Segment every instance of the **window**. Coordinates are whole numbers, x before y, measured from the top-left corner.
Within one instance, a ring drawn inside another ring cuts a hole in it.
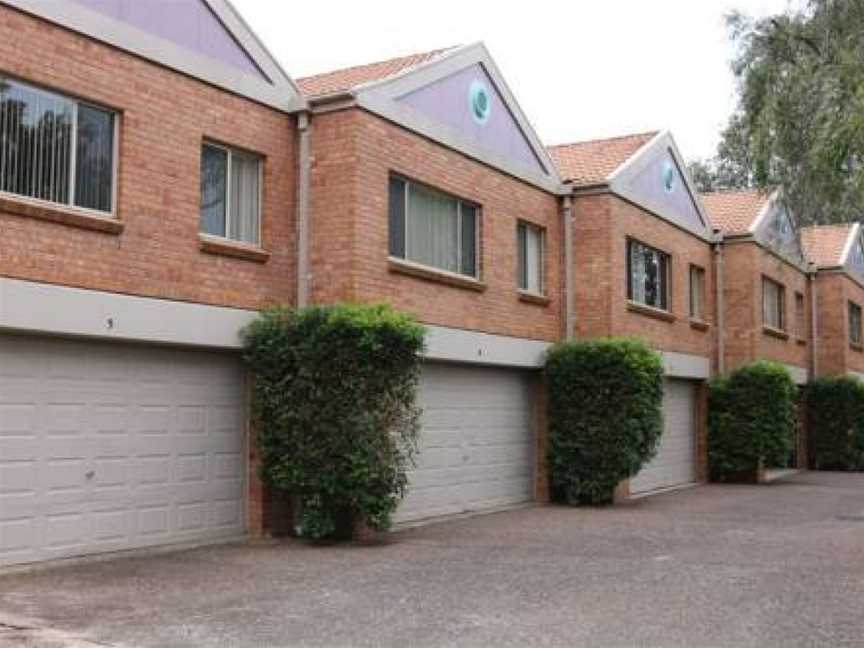
[[[636,303],[664,310],[669,310],[668,279],[669,275],[670,257],[665,253],[640,243],[634,240],[628,240],[627,270],[628,274],[628,299]]]
[[[699,320],[704,320],[705,316],[705,269],[691,264],[690,269],[690,317]]]
[[[800,340],[806,339],[806,326],[805,303],[805,298],[803,294],[799,292],[795,292],[795,335]]]
[[[785,290],[782,285],[764,276],[762,281],[763,293],[763,324],[768,327],[778,330],[785,330]]]
[[[471,277],[477,277],[477,239],[479,207],[449,195],[398,177],[391,177],[389,184],[389,247],[391,256],[438,269]]]
[[[110,213],[114,211],[115,143],[116,116],[114,112],[0,76],[0,191],[58,204]]]
[[[851,345],[860,346],[864,343],[864,338],[862,338],[862,311],[861,306],[850,301],[848,310],[849,316],[849,337]]]
[[[206,234],[256,245],[260,243],[261,158],[257,156],[209,143],[203,145],[201,161],[201,231]]]
[[[520,222],[517,226],[518,282],[519,288],[524,291],[540,295],[544,294],[545,290],[544,265],[545,251],[545,229],[531,224]]]

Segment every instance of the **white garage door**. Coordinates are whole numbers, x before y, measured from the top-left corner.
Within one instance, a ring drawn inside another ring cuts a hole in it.
[[[236,357],[218,354],[60,340],[0,336],[0,566],[136,548],[234,537],[245,532],[245,444],[242,369]]]
[[[424,410],[419,454],[416,469],[411,473],[408,494],[396,516],[397,521],[404,522],[445,515],[496,509],[533,500],[534,487],[534,451],[533,400],[530,374],[513,370],[429,364],[424,368],[420,390],[420,404]]]
[[[630,483],[630,491],[633,495],[691,483],[696,480],[696,448],[697,428],[696,424],[697,388],[696,384],[690,381],[669,379],[665,381],[663,406],[664,416],[664,428],[657,455]]]

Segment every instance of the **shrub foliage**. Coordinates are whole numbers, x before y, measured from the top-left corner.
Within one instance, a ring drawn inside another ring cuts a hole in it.
[[[662,430],[663,367],[659,355],[639,341],[622,339],[593,340],[557,344],[548,354],[545,371],[548,388],[549,462],[553,493],[557,500],[573,504],[606,504],[612,501],[616,487],[622,481],[633,476],[654,456]]]
[[[245,357],[254,374],[253,417],[258,433],[264,480],[300,499],[302,535],[321,539],[335,533],[337,520],[347,514],[378,530],[386,530],[406,487],[406,470],[411,467],[416,447],[420,412],[415,403],[425,331],[422,326],[385,305],[313,306],[298,310],[280,308],[266,311],[244,331]]]
[[[807,404],[808,416],[808,431],[811,463],[815,469],[857,471],[864,470],[864,383],[850,376],[817,379],[808,388]]]
[[[709,462],[712,479],[722,481],[755,479],[760,467],[785,465],[792,450],[795,436],[797,388],[787,369],[780,364],[764,361],[758,361],[736,370],[729,377],[713,380],[710,389],[709,418]]]

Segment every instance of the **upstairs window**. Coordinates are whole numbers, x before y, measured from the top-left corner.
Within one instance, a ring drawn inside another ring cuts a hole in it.
[[[203,145],[201,161],[201,208],[200,219],[201,231],[206,234],[254,245],[260,245],[261,168],[261,157],[214,144],[207,143]]]
[[[448,272],[477,278],[477,247],[479,207],[447,194],[399,177],[393,176],[389,183],[389,250],[390,256]]]
[[[53,203],[113,214],[115,206],[115,170],[116,114],[112,111],[0,76],[0,192]]]
[[[545,229],[525,222],[519,222],[517,226],[518,285],[520,290],[539,295],[545,294],[544,266],[545,250]]]
[[[786,327],[785,314],[785,289],[783,285],[766,277],[763,277],[762,284],[763,324],[767,327],[777,330],[784,331]]]
[[[690,317],[697,320],[705,320],[705,295],[706,291],[705,284],[705,269],[691,264],[690,269]]]
[[[853,302],[849,302],[848,314],[849,320],[849,337],[851,345],[860,346],[864,343],[864,336],[862,336],[862,310],[861,306]]]
[[[663,310],[669,310],[669,278],[670,258],[668,254],[634,240],[627,240],[627,273],[628,277],[627,294],[628,300],[643,305]]]
[[[800,340],[804,340],[806,337],[806,329],[805,298],[803,294],[799,292],[795,292],[795,335]]]

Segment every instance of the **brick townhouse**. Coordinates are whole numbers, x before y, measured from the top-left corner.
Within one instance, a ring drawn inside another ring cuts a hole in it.
[[[816,325],[816,365],[815,372],[817,376],[853,375],[864,380],[864,337],[862,333],[862,309],[864,305],[864,245],[861,225],[857,223],[806,227],[801,230],[802,240],[807,256],[817,267],[815,286],[817,320]]]
[[[802,387],[809,382],[815,357],[812,284],[815,280],[815,268],[804,255],[799,229],[793,216],[783,204],[778,193],[768,193],[758,190],[735,190],[704,194],[702,198],[712,222],[722,234],[721,268],[718,273],[721,302],[721,335],[718,339],[718,354],[723,374],[759,359],[776,361],[786,366],[796,383]],[[796,451],[790,459],[790,466],[806,466],[806,432],[801,428]]]
[[[573,332],[577,338],[622,336],[643,338],[662,354],[666,371],[664,402],[664,432],[656,458],[620,490],[621,495],[637,495],[705,480],[707,471],[707,379],[711,376],[716,333],[713,233],[701,201],[687,174],[684,161],[670,133],[651,133],[549,147],[573,195]]]

